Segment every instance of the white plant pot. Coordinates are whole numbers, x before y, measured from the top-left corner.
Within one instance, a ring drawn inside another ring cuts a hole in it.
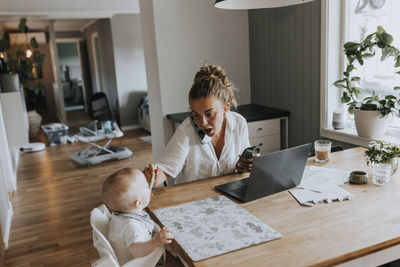
[[[387,115],[385,118],[381,118],[381,113],[378,111],[373,111],[354,109],[355,122],[358,136],[368,138],[378,138],[384,135],[388,125],[389,119]]]

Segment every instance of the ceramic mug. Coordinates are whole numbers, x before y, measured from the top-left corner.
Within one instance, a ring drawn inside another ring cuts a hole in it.
[[[368,180],[366,172],[362,171],[352,171],[349,178],[349,182],[353,184],[363,184],[367,183]]]

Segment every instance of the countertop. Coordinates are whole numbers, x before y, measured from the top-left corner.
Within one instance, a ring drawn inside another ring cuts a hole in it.
[[[239,105],[236,111],[240,114],[249,122],[279,118],[284,117],[290,117],[290,112],[286,110],[279,109],[260,105],[250,104],[244,105]],[[189,116],[190,112],[182,112],[180,113],[168,114],[167,117],[170,120],[174,122],[181,123]]]

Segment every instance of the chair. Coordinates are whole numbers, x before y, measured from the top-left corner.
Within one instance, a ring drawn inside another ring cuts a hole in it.
[[[91,117],[95,120],[102,121],[109,120],[113,121],[114,119],[113,115],[108,102],[107,97],[104,92],[98,92],[94,94],[93,94],[91,98]]]
[[[92,267],[120,267],[119,263],[112,247],[106,236],[108,236],[109,224],[110,219],[111,215],[105,205],[101,205],[91,211],[90,220],[93,232],[93,238],[94,246],[97,250],[100,256],[100,258],[92,264]],[[151,253],[144,257],[136,258],[124,264],[122,267],[140,267],[155,266],[160,258],[164,252],[164,247],[159,247]]]

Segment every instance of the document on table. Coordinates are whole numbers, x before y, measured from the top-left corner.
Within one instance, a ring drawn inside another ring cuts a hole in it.
[[[334,200],[342,201],[347,199],[351,199],[352,194],[340,187],[342,185],[348,181],[350,173],[349,171],[313,166],[307,166],[303,174],[302,181],[298,187],[302,189],[294,189],[289,191],[298,202],[305,205],[310,205],[325,201],[330,204]]]

